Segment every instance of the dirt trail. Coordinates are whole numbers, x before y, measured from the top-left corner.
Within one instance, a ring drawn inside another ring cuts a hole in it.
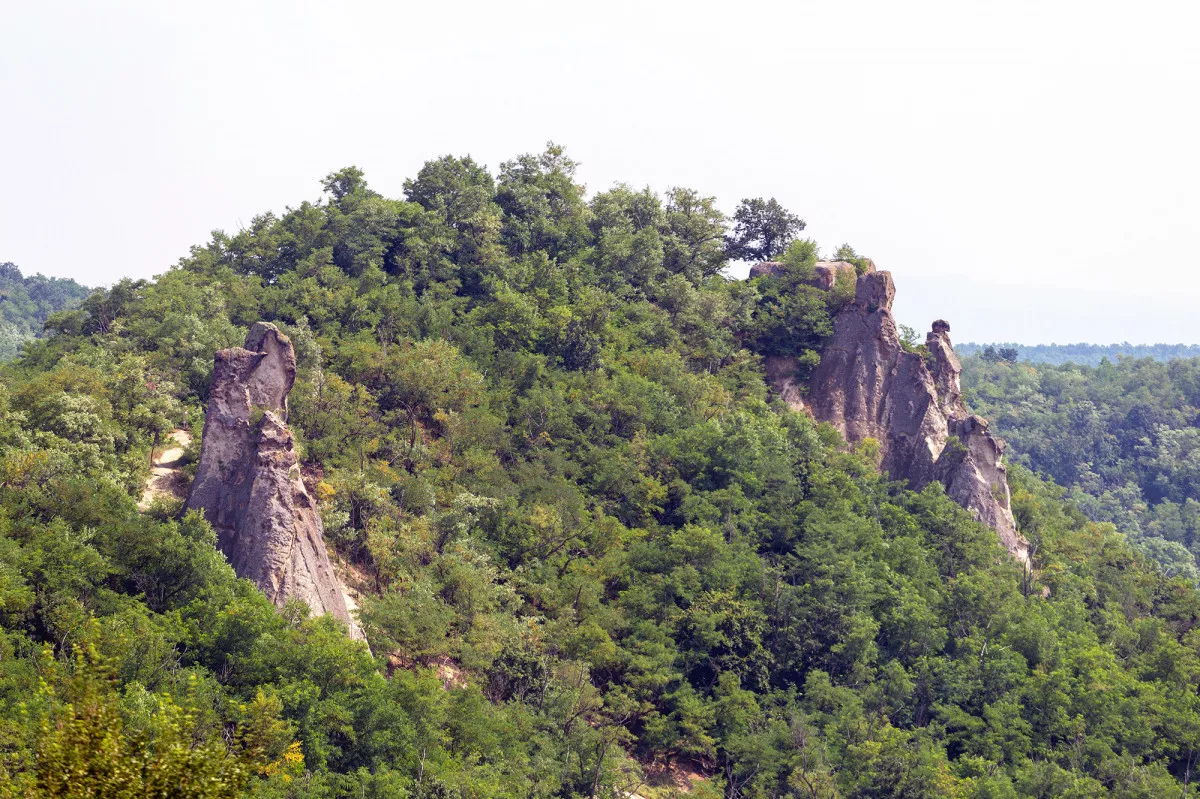
[[[147,510],[155,498],[161,496],[170,496],[181,498],[179,491],[180,486],[179,475],[185,449],[190,445],[192,438],[188,430],[176,429],[169,434],[166,447],[155,454],[151,473],[138,506],[140,510]]]
[[[335,574],[341,589],[350,619],[349,625],[352,638],[366,640],[358,619],[358,600],[370,580],[367,575],[342,559],[334,550],[330,549],[329,554],[334,567]]]

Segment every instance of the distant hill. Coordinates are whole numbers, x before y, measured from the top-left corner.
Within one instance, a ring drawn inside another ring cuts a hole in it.
[[[0,361],[13,360],[20,345],[25,340],[39,336],[50,313],[75,308],[90,293],[88,288],[71,279],[49,278],[39,274],[25,278],[16,264],[6,262],[0,264]]]
[[[1112,361],[1121,356],[1137,358],[1151,358],[1158,361],[1166,361],[1179,358],[1200,357],[1200,345],[1172,344],[1131,344],[1127,342],[1116,344],[1089,344],[1085,343],[1024,345],[1008,342],[1004,343],[982,344],[972,342],[956,345],[956,351],[963,356],[982,354],[987,346],[998,352],[1007,349],[1016,349],[1018,360],[1034,363],[1057,365],[1069,363],[1096,367],[1105,358]]]
[[[1012,363],[1010,359],[963,358],[962,387],[970,408],[985,416],[1009,445],[1008,457],[1065,487],[1076,506],[1093,521],[1114,523],[1144,555],[1156,561],[1165,572],[1200,581],[1200,358],[1177,359],[1164,363],[1147,358],[1113,358],[1096,368],[1078,364]]]

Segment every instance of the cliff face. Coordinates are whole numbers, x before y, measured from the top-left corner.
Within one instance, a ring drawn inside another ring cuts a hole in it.
[[[895,291],[890,272],[870,272],[857,278],[855,300],[836,315],[833,335],[812,378],[808,394],[808,408],[816,419],[831,423],[852,443],[869,437],[879,442],[882,470],[918,489],[934,481],[942,483],[949,496],[995,530],[1005,547],[1018,559],[1028,564],[1028,544],[1018,533],[1010,508],[1010,498],[1002,456],[1005,443],[992,435],[984,418],[969,414],[961,399],[960,364],[951,347],[948,323],[938,320],[925,340],[930,358],[903,350],[891,311]],[[793,386],[779,386],[777,390],[795,391]]]
[[[322,524],[317,508],[303,484],[293,437],[286,423],[286,401],[295,379],[296,361],[292,342],[273,325],[259,322],[249,332],[244,347],[221,350],[216,355],[210,399],[206,414],[199,467],[186,505],[201,510],[218,534],[219,546],[239,576],[252,580],[277,606],[294,597],[305,601],[315,614],[331,613],[358,632],[347,610],[344,594],[325,549]]]

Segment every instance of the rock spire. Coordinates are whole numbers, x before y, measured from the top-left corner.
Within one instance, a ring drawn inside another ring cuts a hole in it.
[[[287,425],[287,398],[296,377],[296,356],[291,341],[272,324],[260,322],[251,327],[243,347],[217,351],[198,470],[186,506],[201,510],[217,532],[219,546],[239,576],[253,581],[277,606],[294,597],[305,601],[314,614],[331,614],[349,625],[353,634],[358,632],[325,548],[322,523],[316,505],[303,484],[293,436]]]
[[[903,349],[891,311],[895,290],[890,272],[876,270],[857,277],[855,299],[834,318],[834,333],[809,384],[807,406],[815,419],[833,424],[851,443],[871,438],[879,443],[882,470],[918,489],[937,480],[952,499],[995,530],[1009,553],[1028,565],[1028,542],[1018,533],[1010,506],[1010,496],[1003,462],[1004,442],[992,435],[984,418],[969,413],[962,401],[960,384],[961,364],[953,352],[947,322],[938,319],[926,339],[927,356]],[[795,386],[778,386],[777,390],[795,393]]]

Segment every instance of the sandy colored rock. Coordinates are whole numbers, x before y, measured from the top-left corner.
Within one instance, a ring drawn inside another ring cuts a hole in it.
[[[770,276],[778,276],[784,273],[786,269],[786,265],[781,262],[769,261],[764,261],[751,266],[748,277],[751,279]]]
[[[832,290],[836,284],[845,281],[853,282],[857,280],[858,272],[854,264],[843,261],[818,261],[814,267],[814,279],[812,284],[826,290]],[[873,263],[868,271],[874,271]]]
[[[961,367],[949,340],[949,325],[943,320],[936,321],[925,342],[930,358],[903,349],[890,308],[896,291],[889,272],[868,272],[857,279],[855,299],[834,317],[834,333],[810,382],[807,405],[815,419],[832,423],[851,443],[871,438],[879,443],[882,470],[918,489],[936,480],[945,486],[948,495],[983,522],[994,528],[1003,544],[1018,559],[1028,564],[1028,544],[1015,527],[1003,461],[1004,443],[992,435],[985,420],[969,413],[961,400]]]
[[[798,366],[797,359],[793,357],[771,355],[765,357],[765,367],[768,383],[784,402],[794,411],[801,411],[805,410],[804,397],[806,385],[798,375]]]
[[[238,575],[254,582],[278,606],[293,598],[302,599],[315,614],[332,614],[357,632],[323,541],[323,526],[316,505],[303,484],[293,436],[287,425],[287,396],[295,382],[296,360],[292,342],[273,325],[259,322],[251,328],[243,348],[222,349],[216,355],[212,386],[206,415],[199,467],[186,506],[201,510],[217,532],[219,546]]]
[[[854,264],[844,261],[818,261],[813,267],[812,277],[804,282],[819,288],[830,291],[836,284],[843,281],[853,281],[857,279],[858,271]],[[753,265],[749,272],[749,278],[754,278],[783,275],[787,266],[781,262],[767,261]],[[873,262],[868,261],[866,272],[875,272]]]

